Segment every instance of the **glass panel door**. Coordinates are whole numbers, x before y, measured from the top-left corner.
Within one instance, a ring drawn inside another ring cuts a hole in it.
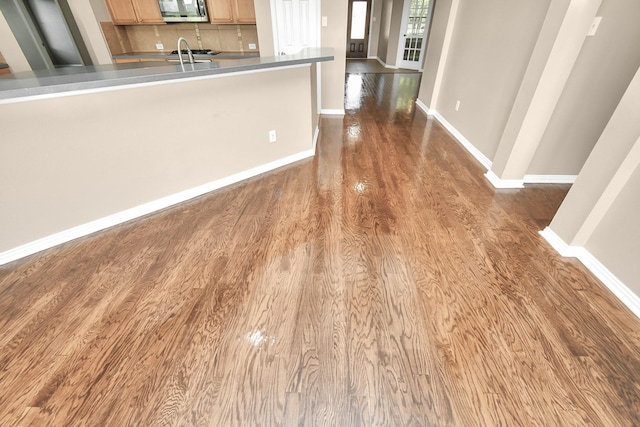
[[[421,69],[424,50],[425,40],[428,29],[430,14],[430,0],[406,0],[403,21],[404,32],[400,39],[401,45],[399,51],[398,66],[401,68],[407,68],[416,70]]]

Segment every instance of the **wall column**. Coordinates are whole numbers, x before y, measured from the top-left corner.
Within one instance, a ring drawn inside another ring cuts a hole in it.
[[[486,176],[496,188],[522,188],[524,177],[533,158],[584,43],[586,35],[603,0],[558,0],[552,2],[546,17],[502,137],[491,168]]]
[[[590,270],[629,308],[640,318],[640,243],[640,228],[637,223],[637,213],[640,208],[640,123],[637,119],[640,115],[640,71],[638,71],[628,88],[572,187],[549,226],[540,233],[562,256],[576,257]]]
[[[549,227],[557,235],[570,246],[584,246],[617,196],[636,168],[640,167],[640,123],[637,119],[640,115],[640,69],[635,76],[608,124],[586,162],[575,183],[562,204]]]
[[[434,5],[433,17],[426,47],[424,68],[417,103],[424,111],[436,110],[438,98],[444,73],[458,10],[459,0],[437,0]],[[446,16],[446,19],[442,19],[441,16]]]
[[[327,27],[321,27],[321,45],[324,47],[329,47],[334,49],[334,61],[320,65],[321,95],[321,114],[344,114],[344,84],[346,65],[346,44],[348,9],[348,2],[327,0],[321,1],[321,15],[327,17]]]

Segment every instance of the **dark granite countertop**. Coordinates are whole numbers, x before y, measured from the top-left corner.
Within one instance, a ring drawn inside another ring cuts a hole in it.
[[[8,64],[4,63],[0,63],[0,69],[9,68]]]
[[[81,91],[89,91],[123,86],[225,74],[328,61],[334,60],[334,49],[320,48],[305,49],[298,54],[269,57],[254,57],[250,58],[189,64],[184,64],[184,71],[180,64],[172,64],[161,62],[139,62],[135,63],[62,68],[54,70],[49,70],[15,73],[0,77],[0,101],[20,100],[26,97],[56,95]]]

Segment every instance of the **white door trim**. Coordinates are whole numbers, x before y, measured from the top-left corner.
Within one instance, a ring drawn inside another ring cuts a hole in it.
[[[410,10],[411,0],[404,0],[403,9],[403,13],[401,22],[396,62],[397,67],[406,69],[421,70],[423,65],[426,49],[426,44],[430,26],[434,0],[429,0],[428,12],[426,20],[425,31],[422,40],[422,47],[420,51],[420,56],[418,61],[407,61],[403,60],[403,55],[405,44],[405,39],[404,35],[406,32],[408,24]]]

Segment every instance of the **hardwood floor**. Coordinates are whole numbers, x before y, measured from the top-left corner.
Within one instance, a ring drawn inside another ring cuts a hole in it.
[[[347,58],[346,63],[346,73],[349,74],[356,73],[360,74],[365,73],[401,73],[405,74],[410,73],[419,73],[419,71],[404,69],[387,68],[375,59],[369,59]]]
[[[494,190],[483,176],[483,169],[435,122],[414,108],[420,74],[369,74],[347,77],[345,118],[322,118],[317,157],[138,220],[0,267],[0,425],[111,426],[141,425],[214,426],[286,425],[333,426],[470,426],[475,425],[534,426],[640,426],[640,322],[576,260],[560,258],[536,232],[548,224],[569,188],[565,186],[529,186],[521,190]]]

